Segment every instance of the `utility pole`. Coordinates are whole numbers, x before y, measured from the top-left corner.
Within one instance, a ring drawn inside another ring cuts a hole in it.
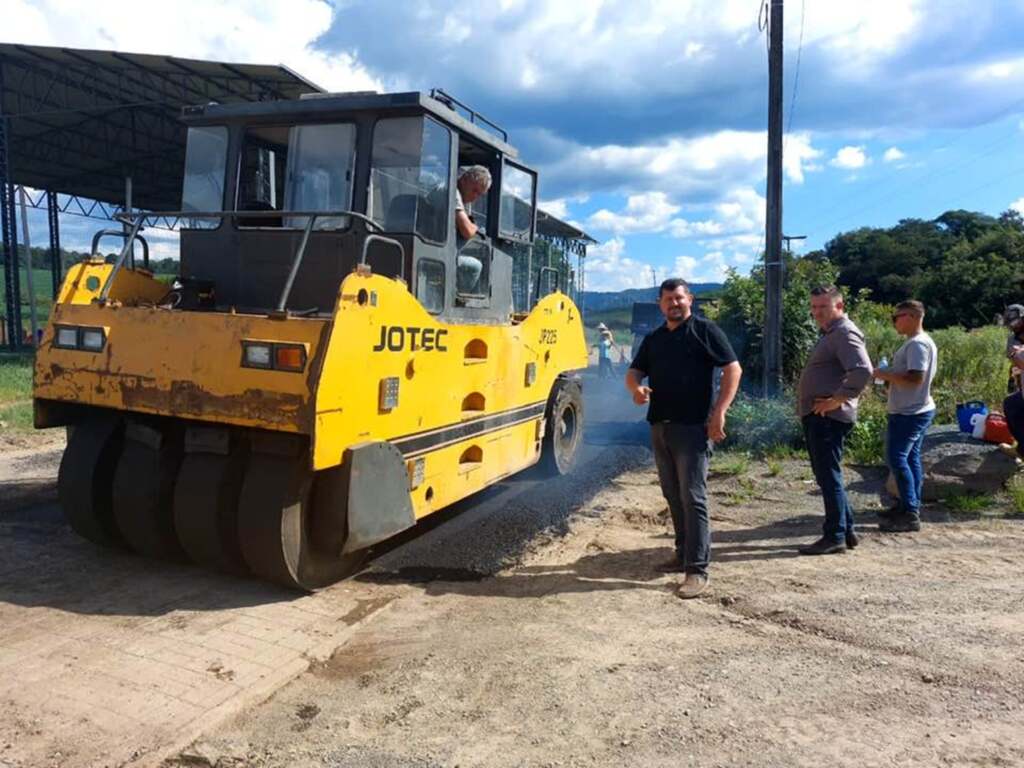
[[[764,397],[777,397],[782,391],[782,276],[781,240],[782,236],[782,153],[783,41],[783,0],[769,0],[770,7],[768,27],[769,41],[769,90],[766,219],[765,277],[766,305],[764,336]]]

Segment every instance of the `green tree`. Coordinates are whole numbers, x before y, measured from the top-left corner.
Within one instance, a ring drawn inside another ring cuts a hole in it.
[[[764,267],[760,266],[754,268],[749,276],[743,276],[734,270],[730,270],[718,301],[717,320],[732,342],[745,372],[744,380],[755,389],[759,388],[763,373],[763,333],[765,312]],[[783,318],[783,368],[785,381],[792,383],[797,378],[818,335],[818,330],[809,313],[810,291],[814,286],[835,283],[837,272],[830,262],[820,259],[797,258],[785,251],[783,255],[784,271],[782,310]]]

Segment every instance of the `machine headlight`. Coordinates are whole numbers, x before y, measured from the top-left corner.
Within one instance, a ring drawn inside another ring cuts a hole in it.
[[[78,349],[78,327],[69,327],[57,326],[55,336],[54,345],[60,348],[71,349]]]
[[[256,342],[243,342],[243,366],[248,367],[268,369],[272,368],[272,344]]]
[[[293,372],[303,372],[307,361],[307,350],[305,344],[246,340],[242,342],[243,348],[242,363],[243,367]]]
[[[105,334],[103,328],[82,328],[80,335],[80,349],[93,352],[98,352],[103,349],[105,342]]]

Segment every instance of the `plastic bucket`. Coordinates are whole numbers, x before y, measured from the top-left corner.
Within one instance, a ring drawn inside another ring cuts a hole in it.
[[[991,413],[986,418],[983,438],[986,442],[997,443],[1006,443],[1011,444],[1014,442],[1014,438],[1003,415],[998,413]]]
[[[968,434],[972,434],[972,422],[971,417],[977,414],[988,415],[988,409],[986,405],[979,401],[973,401],[965,403],[958,404],[956,410],[958,425],[960,431]]]

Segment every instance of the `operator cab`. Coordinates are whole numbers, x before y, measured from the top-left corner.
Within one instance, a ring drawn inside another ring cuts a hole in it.
[[[377,274],[403,278],[424,308],[445,322],[508,323],[513,314],[512,281],[514,254],[527,254],[535,237],[537,173],[518,162],[504,132],[442,92],[415,93],[317,95],[299,100],[186,108],[183,115],[189,130],[181,210],[196,213],[239,211],[239,215],[185,217],[181,234],[181,269],[184,280],[213,286],[216,309],[261,312],[276,309],[284,291],[286,311],[314,316],[333,314],[340,282],[363,261]],[[471,203],[470,209],[481,235],[460,246],[455,222],[455,191],[460,172],[470,165],[483,165],[491,172],[492,184],[488,194]],[[479,259],[481,268],[467,276],[456,267],[460,258]],[[302,249],[311,212],[329,213],[315,218]],[[286,289],[299,251],[301,255],[290,289]]]

